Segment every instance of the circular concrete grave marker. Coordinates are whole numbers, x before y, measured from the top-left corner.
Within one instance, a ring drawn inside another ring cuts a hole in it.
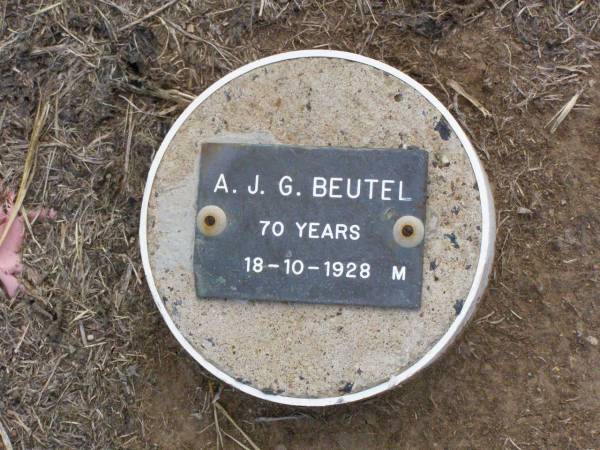
[[[279,54],[247,65],[227,75],[201,94],[180,116],[164,140],[152,164],[144,194],[140,230],[142,260],[152,295],[167,325],[184,348],[211,373],[248,394],[280,403],[313,406],[350,402],[372,396],[400,384],[435,360],[451,343],[470,318],[485,288],[493,259],[495,228],[493,202],[488,182],[476,154],[460,126],[438,100],[422,86],[394,68],[362,56],[342,52],[315,50]]]

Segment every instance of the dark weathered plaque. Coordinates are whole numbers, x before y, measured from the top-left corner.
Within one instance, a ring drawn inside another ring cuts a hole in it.
[[[414,216],[425,222],[427,174],[427,152],[414,147],[402,149],[355,149],[248,144],[202,143],[197,211],[209,205],[221,208],[226,215],[226,226],[220,234],[208,237],[200,227],[196,228],[194,265],[198,297],[238,300],[258,300],[395,307],[415,309],[421,306],[423,243],[412,248],[404,248],[396,243],[393,233],[394,224],[402,216]]]

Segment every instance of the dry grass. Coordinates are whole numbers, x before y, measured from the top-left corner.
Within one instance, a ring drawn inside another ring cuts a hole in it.
[[[191,99],[219,77],[246,62],[284,50],[320,47],[360,52],[397,66],[434,90],[464,124],[482,155],[495,167],[494,182],[501,197],[499,207],[500,235],[494,287],[500,293],[513,279],[520,251],[533,236],[523,232],[518,207],[537,212],[545,201],[532,190],[543,183],[527,150],[534,133],[519,124],[527,114],[543,116],[545,123],[556,113],[573,98],[564,127],[590,102],[588,85],[597,75],[600,50],[600,3],[592,1],[557,1],[492,0],[467,3],[357,0],[322,2],[290,0],[133,2],[121,0],[28,2],[13,0],[0,2],[0,192],[18,187],[39,102],[49,105],[45,133],[39,145],[37,168],[25,205],[53,207],[59,211],[58,221],[34,226],[24,253],[26,293],[13,300],[0,297],[0,418],[15,448],[140,448],[152,445],[151,429],[138,388],[149,383],[149,357],[156,351],[152,337],[160,326],[143,282],[137,244],[139,206],[148,165],[170,125]],[[504,55],[483,69],[482,82],[474,82],[474,70],[454,71],[445,65],[468,68],[482,58],[474,44],[471,52],[443,47],[455,33],[472,29],[485,20],[483,29],[511,37],[498,45]],[[208,442],[257,448],[255,441],[237,423],[237,412],[215,401],[209,431],[198,436],[214,435]],[[481,325],[499,327],[524,313],[505,299]],[[469,102],[450,95],[453,78]],[[504,438],[506,447],[524,445],[513,436]],[[204,379],[196,382],[201,389],[208,389]],[[581,445],[592,442],[583,434]],[[509,319],[497,318],[504,311]]]

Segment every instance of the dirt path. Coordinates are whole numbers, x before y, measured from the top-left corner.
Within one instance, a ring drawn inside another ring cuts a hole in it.
[[[52,105],[26,207],[51,206],[59,211],[58,221],[35,225],[24,252],[26,292],[11,301],[0,296],[0,418],[15,448],[140,448],[183,449],[216,448],[219,439],[212,400],[218,394],[220,403],[260,448],[296,449],[431,448],[600,448],[600,75],[600,6],[593,2],[470,2],[468,7],[449,2],[334,2],[322,5],[308,2],[258,2],[205,4],[182,0],[133,26],[128,25],[159,7],[141,3],[67,1],[40,5],[17,1],[0,2],[0,192],[18,186],[32,120],[40,96]],[[477,314],[456,346],[430,370],[395,391],[363,403],[330,409],[288,408],[257,401],[216,382],[183,353],[158,316],[144,283],[137,247],[137,228],[142,187],[152,157],[168,128],[189,100],[230,70],[261,56],[326,44],[332,48],[363,53],[401,69],[431,89],[465,126],[485,165],[494,188],[498,220],[497,256],[491,286]],[[220,411],[218,425],[225,448],[239,448],[231,437],[250,445]],[[552,134],[546,123],[580,90],[576,106]],[[454,91],[449,80],[454,80],[492,112],[489,118]]]

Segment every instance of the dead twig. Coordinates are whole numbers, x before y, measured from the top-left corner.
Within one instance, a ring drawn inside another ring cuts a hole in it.
[[[229,414],[222,405],[215,401],[214,405],[228,420],[240,433],[246,440],[254,450],[261,450],[246,433],[242,429]]]
[[[306,419],[312,419],[312,417],[306,414],[299,413],[292,415],[287,416],[271,417],[258,417],[254,419],[254,423],[271,423],[275,422],[286,421]]]
[[[115,82],[114,85],[118,89],[140,95],[153,97],[186,105],[190,103],[195,97],[189,94],[173,89],[163,89],[156,87],[145,88],[137,87],[127,83],[121,82]]]
[[[245,445],[240,441],[233,436],[226,432],[223,432],[223,434],[232,440],[239,446],[244,450],[250,450],[250,448]]]
[[[42,8],[31,14],[30,17],[36,16],[42,14],[51,10],[57,7],[62,5],[63,1],[64,0],[62,0],[58,2]]]
[[[491,116],[491,113],[475,98],[466,92],[459,83],[451,79],[447,81],[448,86],[452,88],[455,92],[463,97],[467,100],[481,112],[486,118]]]
[[[21,208],[28,189],[32,180],[35,169],[37,152],[39,147],[39,142],[44,126],[49,110],[49,104],[45,101],[40,100],[36,113],[29,142],[29,147],[24,166],[23,173],[20,184],[14,203],[0,239],[0,246],[2,245]]]
[[[2,444],[3,444],[4,450],[13,450],[13,447],[8,434],[5,429],[2,423],[2,421],[0,421],[0,436]]]
[[[180,0],[171,0],[171,1],[163,5],[155,10],[136,20],[118,29],[118,32],[122,32],[135,26],[158,14],[171,6]]]
[[[126,124],[127,137],[124,162],[124,167],[123,169],[124,173],[122,181],[122,188],[128,191],[128,181],[130,160],[134,126],[133,114],[133,110],[130,105],[128,102]],[[131,96],[130,99],[131,103]]]
[[[555,114],[545,126],[546,129],[551,123],[550,133],[554,133],[560,124],[564,121],[568,114],[569,114],[576,104],[578,99],[582,93],[584,89],[580,89],[566,104],[562,106],[560,110]]]

